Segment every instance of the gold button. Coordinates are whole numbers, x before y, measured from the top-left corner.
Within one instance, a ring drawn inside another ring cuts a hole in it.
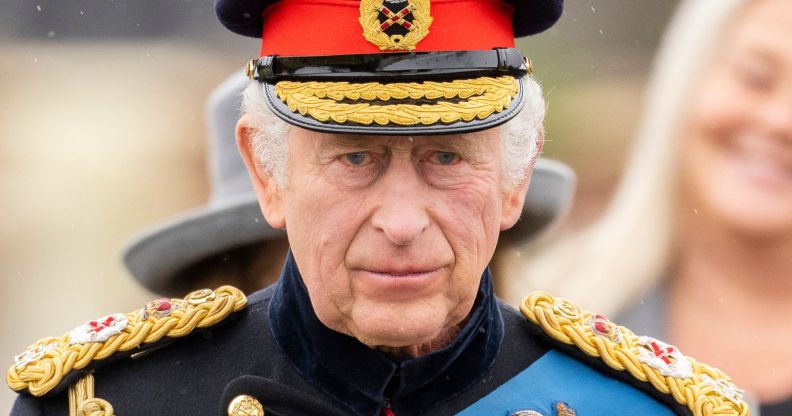
[[[264,416],[265,413],[263,408],[259,401],[252,397],[247,395],[238,395],[230,403],[228,407],[228,416]]]

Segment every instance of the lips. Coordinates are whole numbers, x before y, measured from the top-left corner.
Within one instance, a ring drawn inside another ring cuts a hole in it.
[[[443,287],[447,285],[447,267],[415,267],[379,267],[369,266],[351,270],[351,276],[356,289],[362,293],[391,302],[411,302],[424,297],[434,295]]]
[[[367,268],[365,267],[360,269],[361,271],[377,275],[381,275],[384,277],[392,277],[396,278],[400,277],[405,278],[415,277],[416,278],[421,277],[440,271],[444,267],[399,267],[393,268],[387,267],[383,268],[377,267]]]
[[[753,181],[766,186],[780,187],[792,185],[792,144],[788,140],[748,133],[737,135],[732,142],[732,155],[746,175]]]

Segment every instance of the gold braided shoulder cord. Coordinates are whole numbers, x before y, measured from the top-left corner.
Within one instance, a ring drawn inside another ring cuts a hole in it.
[[[60,384],[64,377],[72,371],[82,369],[93,361],[106,358],[118,352],[129,351],[139,346],[156,342],[166,337],[176,338],[186,336],[196,328],[203,328],[215,325],[233,313],[244,308],[247,302],[245,295],[239,289],[229,286],[223,286],[214,291],[205,289],[191,293],[183,299],[165,299],[151,302],[143,309],[124,315],[117,314],[121,319],[125,318],[128,323],[120,332],[101,342],[75,342],[70,337],[71,332],[58,338],[52,337],[43,339],[30,346],[24,353],[17,357],[17,363],[11,366],[7,372],[6,381],[10,388],[16,391],[28,390],[33,396],[42,396]],[[166,313],[157,309],[157,302],[164,301],[173,306]]]
[[[689,357],[684,357],[684,364],[690,364],[683,372],[689,373],[689,377],[683,377],[663,374],[640,358],[643,354],[641,345],[647,337],[639,337],[626,328],[601,320],[600,323],[610,325],[610,331],[605,327],[599,327],[606,331],[597,334],[592,322],[605,318],[582,310],[567,300],[553,297],[545,293],[537,292],[525,297],[520,308],[525,317],[558,342],[575,346],[589,356],[601,358],[609,367],[619,371],[627,371],[638,380],[650,382],[653,387],[664,394],[671,394],[677,402],[689,408],[694,416],[750,416],[750,411],[746,402],[742,400],[741,391],[734,386],[728,376],[718,369],[696,361]]]
[[[275,86],[276,95],[294,112],[309,116],[321,122],[333,121],[341,124],[351,122],[367,125],[375,123],[381,125],[393,124],[402,125],[430,125],[439,122],[448,123],[486,118],[507,108],[519,90],[519,81],[510,75],[496,78],[489,77],[441,82],[382,83],[314,82],[280,81]],[[430,104],[372,104],[365,101],[387,101],[403,99],[421,100],[440,100]],[[459,102],[440,101],[444,99],[459,99]]]
[[[69,416],[114,416],[114,411],[113,407],[110,403],[103,399],[94,397],[94,378],[91,373],[80,379],[73,385],[69,387]]]

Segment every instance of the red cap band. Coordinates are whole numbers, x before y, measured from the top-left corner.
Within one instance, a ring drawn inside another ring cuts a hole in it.
[[[276,55],[283,56],[307,56],[382,53],[379,47],[365,40],[360,22],[360,0],[282,0],[265,9],[262,15],[263,19],[262,44],[260,56]],[[430,14],[433,18],[428,35],[416,44],[414,52],[466,50],[482,50],[514,47],[514,35],[512,27],[513,7],[504,1],[494,0],[432,0]]]

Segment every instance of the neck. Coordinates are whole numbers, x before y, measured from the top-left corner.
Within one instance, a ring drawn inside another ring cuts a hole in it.
[[[457,337],[468,321],[467,317],[459,323],[443,330],[431,341],[419,344],[399,347],[381,346],[373,346],[371,347],[399,359],[407,359],[416,358],[443,349],[452,343]]]
[[[690,224],[681,245],[675,273],[670,282],[667,321],[668,336],[687,354],[698,357],[726,371],[737,383],[751,392],[761,401],[775,401],[787,398],[792,391],[788,386],[792,385],[792,351],[788,347],[792,341],[792,333],[782,329],[788,327],[788,317],[792,312],[792,245],[789,241],[775,240],[758,240],[712,227],[708,229],[705,224]],[[748,350],[752,356],[763,357],[764,362],[776,363],[772,373],[756,371],[754,362],[744,359]]]
[[[735,301],[743,299],[749,302],[751,310],[758,305],[755,301],[761,298],[764,305],[788,304],[792,308],[792,278],[792,239],[786,238],[764,239],[715,226],[700,220],[695,223],[691,221],[687,224],[685,236],[682,242],[676,277],[671,286],[684,287],[688,293],[711,296],[715,292],[724,296],[733,295]]]

